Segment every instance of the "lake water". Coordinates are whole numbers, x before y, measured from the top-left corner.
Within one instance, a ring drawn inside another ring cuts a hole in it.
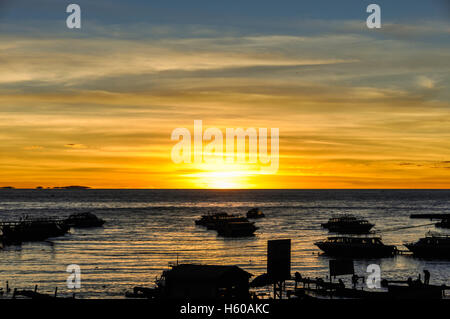
[[[0,286],[4,287],[6,280],[12,288],[31,289],[37,284],[40,292],[52,293],[57,286],[59,295],[69,295],[76,292],[78,298],[123,298],[125,292],[135,286],[151,286],[158,275],[167,268],[169,263],[182,262],[237,265],[255,275],[265,273],[267,240],[287,238],[292,238],[292,273],[298,270],[303,276],[324,277],[328,274],[328,257],[319,255],[319,251],[314,242],[327,236],[327,232],[319,225],[334,214],[349,213],[361,216],[376,224],[376,230],[391,230],[382,233],[384,243],[398,245],[400,249],[406,250],[402,243],[419,239],[429,230],[447,232],[432,226],[428,226],[392,231],[393,228],[427,224],[431,221],[408,218],[411,213],[450,213],[450,191],[445,190],[91,190],[0,190],[0,220],[15,220],[24,215],[35,217],[50,216],[67,217],[70,213],[89,211],[106,220],[104,228],[73,229],[66,236],[52,239],[45,242],[27,243],[20,246],[8,246],[0,250]],[[450,261],[427,261],[408,256],[398,256],[389,258],[370,260],[355,260],[355,271],[363,276],[369,264],[380,264],[383,278],[394,279],[406,279],[410,276],[414,278],[426,268],[430,271],[432,284],[450,284]],[[217,237],[216,233],[195,225],[194,220],[204,213],[223,211],[230,213],[244,213],[251,207],[260,207],[267,218],[257,220],[256,224],[259,228],[253,238],[228,239]],[[66,283],[67,276],[66,267],[70,264],[78,264],[81,268],[81,288],[77,290],[68,290]]]

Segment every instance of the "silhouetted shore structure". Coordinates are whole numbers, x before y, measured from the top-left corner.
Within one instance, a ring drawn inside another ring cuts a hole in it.
[[[428,270],[424,270],[425,282],[421,281],[420,276],[416,279],[409,278],[405,280],[383,280],[379,277],[377,287],[363,289],[365,277],[356,275],[352,259],[331,259],[329,265],[330,275],[326,278],[304,278],[298,271],[291,277],[290,268],[290,240],[274,240],[268,242],[267,263],[267,273],[261,274],[249,282],[253,275],[237,266],[228,266],[187,264],[173,265],[170,270],[163,271],[162,276],[156,279],[154,288],[136,287],[130,292],[126,293],[126,297],[131,298],[192,300],[214,300],[223,299],[254,300],[266,297],[250,289],[273,286],[273,299],[294,299],[298,301],[312,299],[442,299],[450,288],[445,285],[433,285],[429,283],[430,277]],[[353,287],[346,287],[344,282],[339,278],[338,282],[335,277],[340,277],[350,275]],[[357,286],[362,278],[362,286]]]
[[[195,224],[206,227],[208,229],[212,230],[216,230],[219,236],[226,237],[241,237],[254,236],[254,232],[258,229],[253,222],[251,222],[245,217],[237,215],[232,215],[225,213],[217,213],[215,214],[203,215],[200,219],[195,221]]]
[[[56,287],[53,294],[49,294],[43,293],[37,291],[38,286],[36,285],[34,289],[35,290],[20,290],[16,288],[13,292],[12,299],[16,299],[17,297],[21,297],[31,299],[43,300],[62,299],[75,299],[75,294],[74,294],[70,297],[58,297],[57,292],[58,294],[58,288]]]
[[[319,278],[303,278],[297,273],[295,277],[295,285],[294,294],[299,297],[305,299],[334,299],[338,298],[343,299],[428,299],[441,299],[445,297],[445,293],[450,287],[443,285],[432,285],[423,283],[420,279],[412,280],[410,277],[408,280],[382,281],[382,290],[372,290],[353,287],[354,288],[345,287],[342,281],[336,282],[332,282]]]
[[[321,224],[322,227],[327,229],[331,232],[346,234],[364,234],[368,233],[375,225],[371,223],[364,219],[358,218],[352,215],[347,214],[342,216],[337,217],[333,217],[328,220],[328,222]]]
[[[34,285],[34,290],[26,289],[11,288],[8,281],[6,281],[6,286],[4,290],[3,287],[0,287],[0,299],[32,299],[41,300],[64,299],[75,299],[75,293],[72,293],[71,296],[58,296],[58,287],[55,288],[53,293],[46,293],[38,292],[38,285]]]
[[[132,298],[167,299],[224,299],[247,299],[250,297],[249,290],[249,278],[253,275],[237,266],[215,265],[179,264],[175,265],[169,270],[164,271],[161,276],[156,281],[156,288],[135,287],[132,292],[127,293],[126,296]]]

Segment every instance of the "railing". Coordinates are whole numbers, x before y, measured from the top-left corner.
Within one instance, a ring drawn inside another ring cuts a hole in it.
[[[26,218],[28,217],[14,221],[0,221],[0,227],[9,226],[15,226],[20,225],[26,223],[44,223],[53,222],[53,223],[66,221],[65,220],[65,218],[55,217],[32,218]]]
[[[439,238],[450,238],[450,235],[436,232],[430,231],[429,230],[426,234],[426,237]]]

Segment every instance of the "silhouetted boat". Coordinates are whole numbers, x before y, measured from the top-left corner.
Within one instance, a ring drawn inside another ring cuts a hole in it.
[[[198,225],[207,227],[211,225],[216,223],[219,219],[226,219],[235,217],[236,216],[223,212],[219,213],[216,213],[212,214],[202,215],[201,218],[195,221],[195,224]]]
[[[352,215],[342,215],[344,216],[330,218],[327,223],[321,224],[321,226],[327,229],[331,232],[350,234],[359,234],[368,233],[375,224],[370,223],[364,219],[360,219]]]
[[[396,247],[392,245],[386,245],[381,241],[381,237],[370,236],[370,237],[337,236],[335,237],[328,237],[327,240],[316,242],[315,244],[328,255],[334,256],[351,257],[364,257],[375,258],[393,256],[396,251]]]
[[[450,218],[446,219],[444,219],[437,223],[436,224],[435,226],[437,227],[444,228],[450,228]]]
[[[251,219],[264,218],[265,216],[263,212],[258,208],[253,208],[249,210],[246,215],[247,217],[247,218]]]
[[[199,225],[207,227],[209,229],[216,230],[221,227],[222,224],[233,222],[248,222],[248,219],[243,216],[227,214],[228,213],[217,213],[215,214],[203,215],[200,219],[195,221],[196,225]]]
[[[41,241],[51,237],[56,237],[63,236],[70,229],[63,220],[47,218],[35,219],[30,219],[26,218],[16,222],[7,222],[1,223],[1,228],[2,234],[1,239],[4,244],[18,244],[29,241]]]
[[[98,227],[102,226],[105,222],[104,220],[89,212],[85,212],[83,213],[79,213],[70,215],[65,221],[66,224],[70,227]]]
[[[217,213],[215,214],[203,215],[200,219],[195,221],[196,225],[204,226],[212,230],[216,230],[220,236],[227,237],[239,237],[252,236],[257,229],[252,222],[251,222],[246,218],[242,216],[236,215],[232,215],[225,213]]]
[[[428,232],[424,238],[420,238],[417,242],[409,243],[404,244],[414,255],[419,257],[436,258],[450,259],[450,235],[435,234]]]

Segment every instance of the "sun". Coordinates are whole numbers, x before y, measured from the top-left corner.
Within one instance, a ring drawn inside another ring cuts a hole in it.
[[[216,171],[212,172],[204,172],[195,174],[196,180],[197,178],[196,184],[202,188],[217,189],[228,189],[247,188],[244,178],[245,176],[245,172],[235,171]]]
[[[212,165],[203,164],[197,167],[198,172],[189,174],[184,176],[188,177],[195,188],[216,189],[243,189],[252,187],[251,178],[256,172],[245,165],[232,164]]]
[[[225,181],[215,181],[217,182],[212,182],[208,183],[208,188],[217,189],[233,189],[242,188],[238,183]]]

